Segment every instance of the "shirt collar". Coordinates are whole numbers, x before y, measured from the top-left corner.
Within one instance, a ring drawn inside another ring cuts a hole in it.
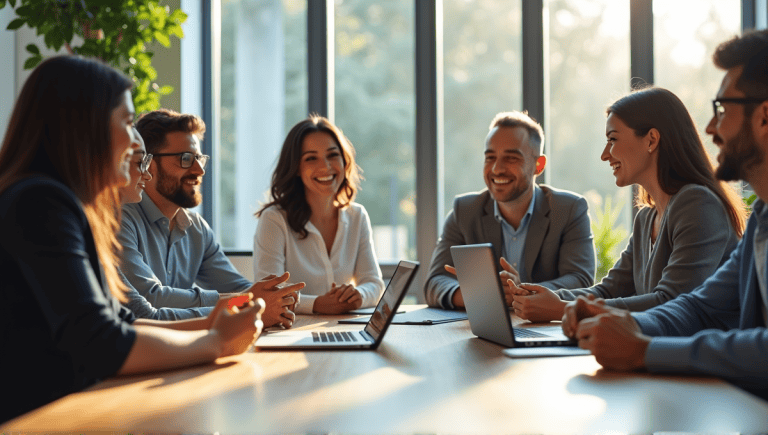
[[[148,219],[152,224],[165,218],[165,216],[159,209],[151,198],[145,193],[141,196],[143,196],[142,200],[139,204]],[[188,211],[184,208],[180,208],[174,218],[176,222],[176,227],[184,233],[191,225],[191,219]]]
[[[524,216],[523,221],[526,218],[524,217],[532,215],[539,189],[538,186],[534,185],[533,193],[531,201],[525,215]],[[499,222],[506,222],[499,209],[498,202],[494,200],[494,215],[495,219]]]

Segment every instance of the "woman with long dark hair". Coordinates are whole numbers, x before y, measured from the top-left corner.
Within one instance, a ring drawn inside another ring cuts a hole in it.
[[[139,144],[132,137],[133,107],[130,94],[131,81],[119,72],[96,61],[73,56],[62,56],[45,60],[29,76],[16,102],[0,152],[0,268],[3,272],[0,311],[0,372],[4,375],[3,390],[8,399],[0,409],[0,423],[115,374],[131,374],[199,364],[247,350],[260,331],[259,311],[264,307],[252,301],[231,312],[220,308],[211,315],[210,329],[194,330],[185,322],[165,322],[165,326],[138,319],[120,305],[124,289],[116,270],[118,247],[116,241],[119,219],[118,187],[127,185],[132,154]]]
[[[370,220],[363,206],[353,202],[358,189],[360,177],[352,146],[339,128],[322,116],[312,115],[294,126],[287,135],[272,178],[271,201],[258,210],[259,221],[254,240],[254,276],[277,275],[289,270],[292,278],[306,283],[297,309],[297,313],[336,314],[362,307],[374,306],[383,292],[384,285],[373,247]]]
[[[682,102],[670,91],[660,88],[645,88],[631,93],[619,99],[607,109],[606,131],[607,143],[600,159],[610,163],[618,187],[639,185],[636,202],[640,208],[635,218],[631,237],[619,260],[599,284],[586,289],[552,291],[538,286],[524,284],[517,288],[513,304],[514,311],[520,317],[534,321],[560,320],[566,303],[581,295],[603,298],[606,304],[633,311],[642,311],[670,300],[699,286],[728,258],[742,234],[745,226],[745,210],[739,197],[727,183],[716,180],[713,167],[692,119]]]

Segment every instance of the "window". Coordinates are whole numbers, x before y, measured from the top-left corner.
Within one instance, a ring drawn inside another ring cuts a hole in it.
[[[739,0],[655,0],[653,4],[654,26],[654,74],[656,85],[669,89],[681,99],[690,113],[701,135],[705,146],[713,158],[718,154],[717,148],[707,136],[704,131],[712,116],[711,102],[720,86],[724,73],[715,67],[711,57],[717,45],[733,35],[740,33],[741,17]]]
[[[521,22],[521,0],[509,1],[483,0],[445,0],[444,5],[444,116],[445,122],[444,159],[445,213],[451,210],[455,195],[485,189],[482,173],[484,144],[489,125],[495,114],[503,111],[522,110]]]
[[[226,249],[251,250],[256,224],[254,214],[268,198],[271,176],[284,139],[289,129],[297,122],[307,116],[306,0],[273,0],[256,2],[247,0],[223,0],[221,6],[221,59],[220,154],[216,156],[220,165],[218,180],[216,219],[218,236]]]
[[[549,173],[552,186],[574,191],[587,197],[593,220],[595,208],[601,208],[606,197],[615,197],[612,202],[614,207],[623,204],[626,215],[618,221],[628,227],[631,198],[631,188],[617,189],[610,165],[599,158],[606,144],[605,129],[605,110],[608,105],[629,91],[630,76],[629,31],[629,2],[617,2],[613,0],[551,0],[549,4],[550,49],[549,62],[550,89],[548,137]]]
[[[337,0],[335,4],[335,56],[335,124],[340,127],[356,149],[357,160],[365,178],[356,201],[364,206],[369,214],[373,228],[374,244],[379,260],[385,262],[403,259],[416,259],[415,246],[416,235],[415,220],[416,213],[414,147],[415,125],[414,70],[414,9],[412,0],[396,0],[375,3],[368,0]]]

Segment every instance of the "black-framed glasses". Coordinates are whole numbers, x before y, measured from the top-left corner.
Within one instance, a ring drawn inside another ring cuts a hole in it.
[[[725,113],[725,109],[722,104],[723,103],[750,104],[761,103],[768,100],[768,98],[720,98],[712,100],[714,115],[716,119],[720,119]]]
[[[140,173],[145,174],[148,172],[148,169],[151,162],[153,158],[153,154],[145,154],[139,163],[139,167]]]
[[[197,160],[203,170],[211,156],[200,154],[196,154],[189,152],[181,152],[179,153],[166,153],[154,154],[154,157],[175,156],[180,156],[180,166],[185,169],[192,167],[194,161]]]

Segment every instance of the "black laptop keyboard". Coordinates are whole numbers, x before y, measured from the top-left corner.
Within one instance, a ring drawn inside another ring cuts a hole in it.
[[[357,332],[351,332],[344,331],[340,332],[312,332],[313,342],[358,342]]]
[[[531,329],[521,328],[514,328],[514,334],[516,338],[546,338],[550,337],[549,335],[540,333],[535,331]]]

